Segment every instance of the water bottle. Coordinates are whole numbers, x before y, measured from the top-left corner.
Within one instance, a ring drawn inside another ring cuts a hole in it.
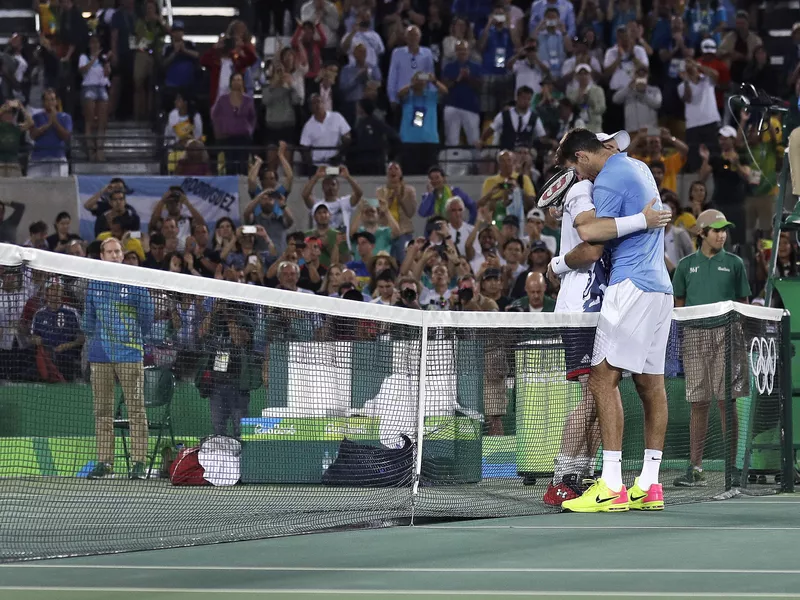
[[[330,466],[333,462],[333,459],[330,452],[326,450],[324,453],[323,458],[322,465],[323,473],[327,471]]]

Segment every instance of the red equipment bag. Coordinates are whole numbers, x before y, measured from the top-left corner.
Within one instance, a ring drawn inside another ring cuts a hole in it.
[[[180,451],[170,467],[170,480],[173,485],[211,485],[204,478],[205,472],[204,468],[199,462],[199,456],[200,446],[185,448]]]

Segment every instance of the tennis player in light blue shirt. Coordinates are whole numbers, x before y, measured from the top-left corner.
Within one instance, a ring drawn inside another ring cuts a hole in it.
[[[611,274],[601,310],[594,343],[589,388],[595,398],[603,446],[603,474],[582,496],[562,503],[562,509],[572,512],[622,512],[632,509],[652,511],[664,509],[663,490],[658,480],[667,422],[667,401],[664,383],[664,368],[673,308],[672,288],[664,260],[664,235],[661,229],[647,229],[648,213],[657,214],[665,226],[671,217],[668,211],[662,211],[658,189],[648,168],[644,163],[608,149],[593,133],[585,129],[576,129],[569,132],[561,142],[557,158],[562,165],[575,168],[580,178],[594,181],[593,198],[596,210],[579,214],[574,223],[582,240],[591,243],[608,242],[611,253]],[[645,452],[642,472],[629,491],[623,483],[621,468],[624,415],[618,387],[624,370],[631,373],[643,404],[645,416]]]

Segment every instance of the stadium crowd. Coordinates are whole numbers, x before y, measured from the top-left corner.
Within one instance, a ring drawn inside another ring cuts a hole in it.
[[[631,133],[629,153],[647,163],[675,217],[665,236],[665,260],[671,272],[699,247],[697,216],[713,206],[737,226],[729,231],[730,248],[745,259],[754,298],[763,293],[783,146],[800,121],[800,23],[794,25],[782,70],[776,72],[758,33],[756,3],[708,0],[533,1],[454,0],[451,7],[441,2],[350,0],[271,1],[254,5],[260,53],[245,22],[235,19],[215,45],[203,51],[184,39],[184,24],[175,20],[168,29],[154,1],[120,0],[115,8],[95,6],[86,20],[72,0],[52,0],[39,5],[42,27],[37,45],[15,35],[3,57],[0,89],[0,176],[66,175],[73,123],[82,125],[90,157],[103,161],[103,135],[108,118],[151,119],[163,107],[165,118],[155,122],[175,149],[175,173],[200,175],[223,171],[209,160],[207,148],[224,147],[224,172],[247,174],[249,191],[241,227],[226,218],[208,225],[180,187],[170,188],[151,214],[140,214],[126,201],[127,185],[119,176],[84,204],[96,219],[93,240],[70,233],[71,215],[64,212],[30,226],[28,246],[97,259],[104,239],[120,240],[126,264],[287,290],[427,310],[552,311],[559,286],[546,278],[547,266],[559,249],[560,221],[536,207],[537,189],[555,172],[554,151],[565,132],[574,127]],[[36,345],[35,314],[48,300],[45,282],[20,282],[9,273],[0,291],[4,354]],[[791,97],[788,115],[764,120],[727,102],[740,82],[751,81],[771,94]],[[0,242],[14,242],[25,204],[18,198],[0,198]],[[800,272],[796,241],[784,234],[777,252],[780,273]],[[453,172],[483,177],[479,198],[448,182]],[[299,187],[306,214],[294,214],[287,203],[292,190]],[[404,176],[427,175],[427,191],[420,195]],[[362,189],[365,175],[386,177],[377,189]],[[179,311],[179,299],[170,298],[163,315]],[[425,231],[414,231],[413,217],[425,217]],[[71,351],[79,347],[79,332],[65,342]],[[79,295],[65,304],[80,311]]]

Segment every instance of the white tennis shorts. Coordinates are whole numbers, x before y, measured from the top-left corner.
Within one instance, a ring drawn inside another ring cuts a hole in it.
[[[626,279],[620,283],[611,285],[606,289],[595,337],[592,361],[593,367],[605,360],[612,366],[636,374],[664,374],[666,350],[669,337],[673,306],[673,295],[655,292],[645,292],[637,288],[632,281]]]

